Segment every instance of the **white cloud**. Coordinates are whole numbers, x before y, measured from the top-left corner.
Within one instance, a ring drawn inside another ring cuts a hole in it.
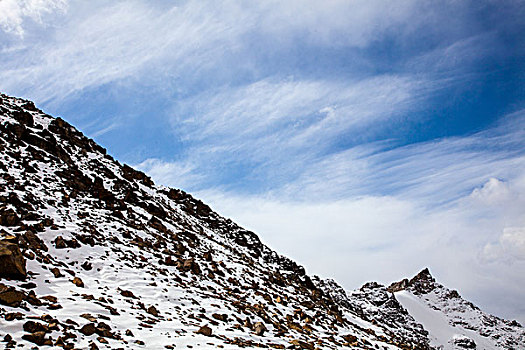
[[[265,56],[277,52],[279,57],[287,57],[290,47],[341,47],[362,49],[395,32],[401,38],[436,18],[445,16],[441,8],[431,11],[417,1],[395,2],[362,0],[350,1],[334,0],[321,2],[313,1],[279,1],[257,2],[225,1],[220,4],[210,1],[186,1],[170,5],[135,0],[122,2],[95,1],[87,5],[76,0],[69,4],[68,16],[54,22],[51,30],[34,32],[27,41],[13,43],[17,50],[1,58],[5,61],[0,73],[3,89],[41,101],[60,99],[83,90],[128,79],[144,83],[159,80],[170,82],[166,89],[181,89],[184,94],[189,81],[196,85],[204,81],[211,86],[216,78],[220,85],[229,85],[241,71],[250,77],[268,76],[260,68],[270,64]],[[0,20],[4,27],[22,33],[22,18],[38,19],[46,13],[64,9],[67,0],[1,0],[0,5],[6,7]],[[355,54],[352,59],[361,60],[359,68],[371,64]],[[362,71],[358,69],[344,74],[362,76]],[[463,7],[453,2],[459,17]]]
[[[491,178],[480,188],[474,189],[470,196],[475,200],[478,200],[484,203],[489,204],[497,204],[508,200],[511,195],[511,192],[507,183],[495,178]]]
[[[66,11],[68,0],[0,0],[0,28],[9,33],[9,32],[22,37],[24,33],[23,22],[27,18],[42,24],[43,18],[46,14],[52,13],[58,11]]]
[[[484,257],[490,261],[501,260],[512,262],[516,260],[525,260],[525,227],[505,227],[497,243],[488,243],[484,248]]]
[[[152,158],[145,160],[139,164],[133,166],[147,173],[159,184],[178,183],[177,188],[185,188],[195,186],[201,179],[201,175],[195,172],[195,167],[188,163],[182,163],[166,162],[159,159]]]
[[[268,149],[278,144],[281,149],[291,150],[309,145],[314,152],[330,146],[329,141],[353,128],[380,122],[416,109],[420,106],[422,97],[417,93],[421,89],[431,89],[432,82],[413,79],[409,77],[384,75],[362,80],[341,82],[317,80],[287,80],[265,79],[244,86],[211,91],[177,102],[172,123],[174,128],[181,129],[185,139],[194,143],[213,143],[217,146],[231,147],[234,151],[260,155],[269,153]]]

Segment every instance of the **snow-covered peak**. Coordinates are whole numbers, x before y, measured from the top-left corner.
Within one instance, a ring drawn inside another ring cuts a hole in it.
[[[394,293],[395,297],[408,312],[429,332],[430,344],[438,348],[449,349],[463,349],[467,348],[488,349],[502,348],[507,349],[525,349],[525,331],[517,321],[508,321],[486,313],[481,310],[471,302],[466,300],[455,290],[451,290],[436,282],[427,268],[413,278],[394,283],[389,286],[388,290]]]

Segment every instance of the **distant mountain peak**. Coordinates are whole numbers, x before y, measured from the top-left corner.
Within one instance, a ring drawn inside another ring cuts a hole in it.
[[[435,286],[435,279],[431,274],[429,268],[425,268],[412,278],[410,280],[407,278],[397,282],[393,282],[387,289],[392,293],[400,291],[409,289],[417,293],[423,294],[431,291]]]

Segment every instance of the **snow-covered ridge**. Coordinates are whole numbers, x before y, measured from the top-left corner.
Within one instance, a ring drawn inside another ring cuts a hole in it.
[[[394,293],[395,297],[406,310],[429,332],[430,344],[436,347],[446,349],[461,349],[466,348],[489,349],[501,348],[510,349],[525,349],[525,331],[517,321],[508,321],[486,313],[470,302],[462,298],[457,291],[449,289],[436,282],[427,268],[410,280],[406,279],[392,284],[387,288]]]
[[[0,94],[0,338],[8,348],[32,348],[36,345],[70,349],[89,349],[108,348],[125,349],[222,348],[233,349],[244,347],[315,349],[430,349],[435,343],[416,316],[410,315],[387,287],[372,283],[348,294],[334,281],[307,276],[303,267],[263,245],[255,233],[246,230],[214,212],[210,207],[183,191],[155,185],[148,176],[116,161],[101,147],[63,120],[46,115],[30,102]],[[509,339],[523,333],[518,326],[510,324]],[[493,348],[506,348],[509,343],[499,342]]]

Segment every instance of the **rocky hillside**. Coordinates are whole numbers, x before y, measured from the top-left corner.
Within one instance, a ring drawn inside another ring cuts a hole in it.
[[[63,120],[45,114],[28,101],[0,94],[0,342],[6,348],[32,348],[38,346],[71,349],[123,349],[226,348],[365,349],[432,349],[439,345],[425,322],[409,312],[413,306],[404,303],[407,295],[438,309],[450,316],[450,327],[469,328],[460,322],[473,322],[486,314],[461,314],[462,303],[451,313],[449,304],[441,303],[442,293],[433,288],[421,293],[413,280],[386,287],[371,282],[355,292],[347,293],[333,281],[307,276],[304,268],[266,247],[255,234],[218,215],[205,204],[182,191],[155,185],[148,176],[116,161],[105,150]],[[523,342],[524,332],[520,325],[487,316],[480,338],[494,340],[489,348],[519,349]],[[453,346],[468,347],[472,343],[457,341]],[[472,327],[482,324],[468,323]]]

